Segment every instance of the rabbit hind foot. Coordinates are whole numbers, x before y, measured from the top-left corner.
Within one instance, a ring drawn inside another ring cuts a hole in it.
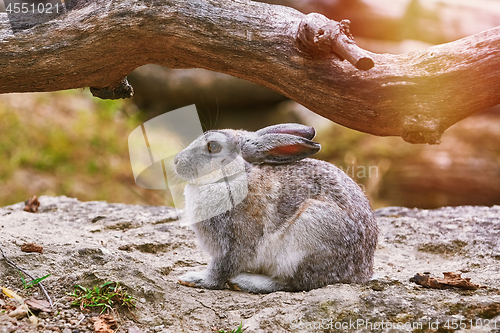
[[[243,291],[253,293],[261,293],[259,294],[269,293],[285,289],[283,285],[269,277],[258,274],[242,273],[230,279],[228,283],[229,287],[234,290]]]

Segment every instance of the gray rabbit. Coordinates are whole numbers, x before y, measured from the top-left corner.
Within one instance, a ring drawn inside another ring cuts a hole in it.
[[[373,256],[377,241],[378,230],[372,209],[360,187],[342,171],[333,165],[323,161],[307,158],[320,150],[320,145],[312,140],[316,134],[314,128],[298,124],[281,124],[264,128],[256,132],[237,130],[212,130],[206,132],[174,157],[175,173],[189,184],[185,188],[186,216],[192,223],[200,244],[212,257],[207,269],[202,272],[190,272],[181,276],[179,282],[188,286],[212,289],[222,289],[228,286],[233,289],[256,293],[309,290],[335,283],[362,283],[371,278],[373,271]]]

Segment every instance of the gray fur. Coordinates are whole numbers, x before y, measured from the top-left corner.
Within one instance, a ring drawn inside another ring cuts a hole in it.
[[[245,291],[256,293],[266,293],[280,290],[291,291],[308,290],[339,282],[346,283],[361,283],[369,280],[373,272],[373,256],[377,241],[378,230],[372,209],[360,187],[342,171],[329,163],[304,157],[310,155],[319,150],[319,145],[311,140],[315,129],[297,124],[286,124],[269,127],[255,132],[228,130],[209,131],[176,156],[175,172],[190,183],[186,186],[186,213],[195,222],[193,226],[201,245],[212,257],[207,270],[203,272],[190,272],[180,278],[180,282],[187,285],[212,289],[224,289],[227,283]],[[224,148],[219,154],[209,154],[206,150],[207,141],[223,142]],[[294,145],[293,156],[282,156],[288,145]],[[231,202],[221,194],[226,188],[230,189]],[[204,213],[215,211],[218,215],[210,216]],[[242,186],[241,179],[246,179],[247,187]]]
[[[305,158],[314,154],[320,150],[321,146],[317,143],[302,137],[288,134],[276,133],[261,135],[257,138],[246,140],[241,142],[241,152],[243,157],[247,162],[255,164],[263,163],[276,164],[284,164],[294,162]],[[270,154],[271,151],[278,146],[295,146],[299,150],[293,154],[288,154],[280,153]]]
[[[316,133],[315,128],[299,124],[291,123],[286,123],[284,124],[280,124],[269,126],[255,132],[256,135],[261,136],[266,134],[275,133],[292,134],[290,135],[299,136],[311,140],[315,137]]]

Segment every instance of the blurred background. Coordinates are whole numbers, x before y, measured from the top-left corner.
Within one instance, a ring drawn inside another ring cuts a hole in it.
[[[204,129],[225,128],[240,128],[255,130],[271,124],[286,122],[298,122],[316,127],[318,134],[315,140],[321,143],[323,148],[315,157],[332,162],[354,179],[366,192],[375,208],[392,205],[426,208],[433,208],[446,205],[500,205],[500,105],[459,122],[444,133],[441,145],[436,146],[408,144],[398,137],[377,137],[345,128],[315,114],[296,103],[270,90],[233,77],[200,69],[174,70],[155,65],[147,65],[137,69],[128,77],[135,90],[135,97],[129,100],[110,101],[93,98],[87,89],[45,93],[0,95],[0,206],[16,203],[35,195],[65,195],[83,200],[101,200],[135,204],[172,205],[162,191],[142,189],[135,185],[130,164],[127,142],[129,133],[143,122],[165,112],[195,103]],[[500,0],[271,0],[266,2],[293,7],[305,13],[319,12],[334,20],[347,19],[351,20],[351,31],[358,45],[373,52],[405,53],[458,39],[500,25]]]

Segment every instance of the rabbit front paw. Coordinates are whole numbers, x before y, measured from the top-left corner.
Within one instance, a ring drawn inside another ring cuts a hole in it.
[[[212,279],[210,277],[207,270],[200,272],[189,272],[179,277],[179,283],[186,286],[191,287],[211,289],[223,289],[223,284],[222,286],[218,283]]]

